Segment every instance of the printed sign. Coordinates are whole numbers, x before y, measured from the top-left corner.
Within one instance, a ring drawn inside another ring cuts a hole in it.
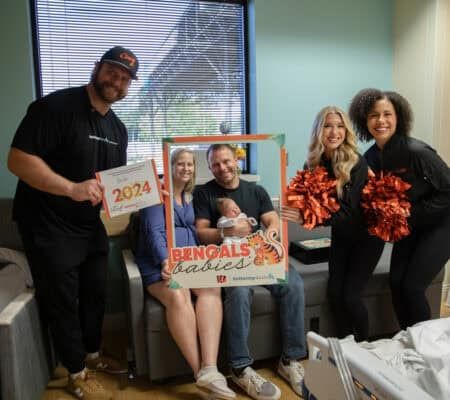
[[[175,248],[171,248],[170,259],[173,266],[171,287],[191,287],[244,286],[285,283],[285,271],[286,253],[282,244],[275,240],[270,239],[260,230],[243,239],[241,243]]]
[[[272,183],[278,179],[278,184],[273,192],[269,192],[270,197],[282,199],[286,182],[285,178],[286,156],[284,145],[284,135],[220,135],[222,136],[192,137],[172,137],[163,139],[164,147],[164,153],[165,187],[169,188],[170,198],[166,202],[166,221],[169,262],[172,272],[172,276],[169,286],[173,288],[196,288],[230,286],[243,286],[277,284],[286,283],[286,274],[288,269],[287,242],[287,223],[280,219],[280,231],[277,238],[268,237],[264,231],[260,230],[230,244],[213,244],[184,247],[176,247],[174,234],[175,230],[173,219],[173,206],[170,157],[171,150],[182,147],[191,148],[198,148],[199,144],[228,143],[236,146],[249,143],[257,147],[258,151],[279,155],[279,171],[271,169],[271,177],[261,176],[258,184],[264,187],[264,181]]]
[[[126,213],[132,212],[153,205],[162,203],[162,199],[159,181],[156,171],[155,165],[153,160],[147,160],[147,161],[103,171],[96,173],[97,180],[104,186],[103,201],[103,206],[106,214],[109,218]]]

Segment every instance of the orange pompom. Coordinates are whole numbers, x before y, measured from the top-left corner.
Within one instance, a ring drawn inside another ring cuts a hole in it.
[[[336,180],[328,178],[328,171],[323,167],[317,167],[312,170],[298,170],[296,176],[290,180],[290,183],[286,190],[287,200],[288,205],[299,209],[302,218],[304,222],[302,226],[306,229],[311,230],[316,226],[321,225],[331,217],[332,213],[336,212],[340,207],[336,199]]]
[[[387,174],[379,176],[369,177],[368,181],[362,192],[362,199],[361,204],[368,226],[369,233],[382,239],[387,242],[394,242],[399,240],[408,235],[410,232],[407,222],[407,218],[410,214],[411,205],[405,192],[412,186],[395,175]]]

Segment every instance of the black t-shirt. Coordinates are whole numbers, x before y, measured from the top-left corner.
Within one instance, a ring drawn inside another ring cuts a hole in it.
[[[125,126],[111,109],[104,117],[91,106],[86,86],[56,91],[32,103],[17,130],[11,146],[42,158],[52,170],[71,181],[78,182],[95,178],[95,172],[120,166],[126,164],[127,132]],[[101,226],[99,215],[100,206],[92,207],[89,201],[77,202],[67,197],[50,194],[33,188],[19,180],[14,201],[13,217],[23,227],[42,237],[59,237],[60,242],[69,239],[87,239]]]
[[[221,187],[214,179],[202,185],[196,187],[193,194],[194,202],[195,217],[207,219],[211,222],[211,227],[216,227],[218,220],[221,216],[217,208],[216,200],[220,197],[227,197],[233,199],[244,213],[249,217],[255,218],[259,223],[261,215],[274,210],[270,197],[264,188],[251,182],[240,179],[239,186],[235,189],[228,189]],[[259,229],[259,225],[255,229]]]
[[[450,168],[431,146],[421,141],[404,135],[394,134],[384,146],[382,150],[375,144],[368,149],[364,155],[369,165],[374,172],[385,171],[390,172],[409,183],[411,187],[406,193],[412,205],[408,222],[413,228],[425,228],[430,225],[439,224],[445,216],[450,215]]]

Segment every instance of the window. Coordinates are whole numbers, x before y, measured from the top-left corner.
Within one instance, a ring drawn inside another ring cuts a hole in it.
[[[94,64],[108,48],[118,45],[130,48],[140,60],[139,80],[132,83],[127,98],[113,105],[114,110],[126,125],[129,133],[128,162],[132,163],[150,158],[155,159],[160,173],[162,169],[162,155],[161,138],[178,135],[206,135],[222,133],[244,134],[246,130],[246,79],[244,27],[244,1],[175,0],[32,0],[33,29],[35,45],[37,86],[40,95],[45,95],[55,90],[87,84]]]

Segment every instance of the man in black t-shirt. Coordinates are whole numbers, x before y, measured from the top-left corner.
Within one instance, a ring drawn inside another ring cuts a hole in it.
[[[232,227],[219,229],[215,227],[220,216],[217,207],[217,197],[231,197],[247,216],[255,218],[258,224],[263,224],[268,235],[274,237],[279,233],[279,219],[268,194],[263,187],[240,179],[237,170],[237,161],[233,148],[227,144],[216,144],[210,146],[207,152],[208,165],[215,179],[197,187],[194,192],[194,203],[197,233],[201,243],[208,244],[219,244],[225,236],[245,237],[252,232],[252,227],[247,219],[241,219]],[[229,362],[232,369],[232,380],[247,392],[249,396],[257,400],[275,400],[280,398],[281,392],[278,387],[258,374],[251,366],[253,362],[248,347],[247,340],[250,327],[252,292],[251,287],[225,287],[224,318]],[[289,267],[287,285],[267,285],[263,286],[276,298],[279,305],[282,352],[278,368],[280,375],[289,382],[294,391],[300,396],[302,391],[302,385],[304,370],[299,360],[306,357],[306,348],[304,326],[304,291],[302,278],[294,268]]]
[[[87,86],[59,90],[33,102],[30,106],[15,134],[9,154],[8,169],[19,178],[14,202],[13,217],[17,222],[33,277],[36,295],[44,321],[48,323],[57,355],[70,374],[67,389],[71,393],[85,400],[111,398],[111,394],[99,384],[86,368],[115,373],[125,372],[116,361],[100,354],[101,331],[105,307],[108,242],[105,230],[99,216],[103,187],[95,180],[95,172],[120,166],[126,164],[127,131],[124,125],[110,108],[113,103],[126,97],[132,79],[137,79],[138,60],[130,50],[117,46],[107,51],[95,65],[90,82]]]

